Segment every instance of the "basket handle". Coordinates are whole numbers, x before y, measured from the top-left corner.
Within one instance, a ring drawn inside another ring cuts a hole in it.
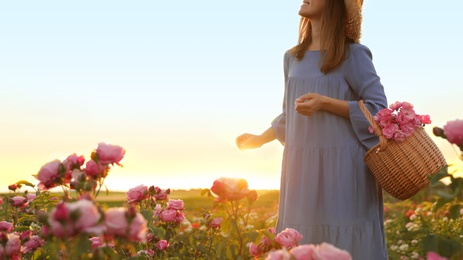
[[[386,150],[387,146],[387,141],[386,137],[382,134],[382,131],[380,127],[376,122],[374,118],[371,114],[366,107],[363,102],[363,100],[358,101],[358,102],[360,110],[361,110],[373,128],[375,133],[379,138],[379,149],[377,152]]]

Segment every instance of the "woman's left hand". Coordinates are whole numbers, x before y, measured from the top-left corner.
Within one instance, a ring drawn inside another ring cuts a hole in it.
[[[320,95],[315,93],[309,93],[303,95],[297,99],[296,98],[295,105],[295,110],[299,113],[303,115],[310,116],[312,115],[316,112],[322,109],[323,100],[325,96]]]

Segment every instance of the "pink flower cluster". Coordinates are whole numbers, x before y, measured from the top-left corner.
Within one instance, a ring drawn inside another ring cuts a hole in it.
[[[104,233],[105,237],[120,237],[129,239],[131,241],[136,241],[144,243],[146,242],[147,226],[147,222],[141,213],[134,211],[136,210],[132,207],[128,209],[123,207],[117,208],[109,208],[105,213],[104,225],[106,229]]]
[[[103,224],[103,216],[94,202],[83,199],[73,202],[61,202],[53,209],[45,220],[41,221],[45,223],[42,227],[42,232],[45,236],[52,235],[59,238],[68,238],[82,233],[95,234],[100,234],[105,230],[105,226]]]
[[[265,259],[268,260],[292,260],[290,259],[299,260],[353,260],[349,252],[340,249],[330,244],[326,243],[323,243],[318,245],[308,244],[302,245],[295,247],[288,251],[286,249],[274,251],[270,252]]]
[[[109,165],[116,164],[120,165],[120,161],[122,160],[126,150],[119,146],[103,143],[99,143],[97,148],[91,155],[92,159],[86,162],[85,170],[81,168],[85,161],[84,156],[79,156],[75,153],[68,156],[64,161],[56,160],[51,161],[42,166],[38,172],[34,177],[39,181],[38,187],[43,190],[47,190],[57,186],[69,184],[74,189],[90,190],[96,186],[89,183],[88,180],[95,180],[101,178],[105,178],[109,169]]]
[[[136,204],[146,200],[156,201],[159,200],[164,201],[162,200],[167,200],[170,193],[170,189],[162,189],[158,187],[152,186],[149,187],[145,185],[142,184],[130,189],[129,189],[127,193],[126,194],[127,199],[127,203],[132,204]]]
[[[274,228],[270,228],[267,230],[268,236],[265,235],[261,237],[261,238],[258,244],[250,243],[249,249],[250,253],[250,254],[256,258],[260,257],[274,248],[274,244],[273,240],[275,239],[276,230]]]
[[[247,181],[244,179],[222,177],[214,181],[213,185],[210,190],[218,196],[218,201],[225,201],[229,200],[231,201],[240,200],[246,197],[251,201],[257,200],[258,195],[255,190],[249,190]]]
[[[133,241],[146,242],[147,222],[143,216],[132,207],[128,208],[110,208],[103,212],[97,207],[93,201],[83,199],[73,202],[60,202],[48,215],[44,215],[38,219],[42,222],[42,234],[45,236],[54,236],[62,239],[69,238],[82,234],[96,235],[97,236],[102,235],[109,239],[116,237],[122,237]],[[96,244],[96,240],[91,243]]]
[[[4,221],[0,221],[0,259],[22,259],[22,254],[28,253],[41,246],[45,244],[45,241],[36,235],[32,235],[32,231],[28,230],[21,232],[12,232],[14,228],[12,223]]]
[[[154,207],[153,218],[155,223],[159,221],[162,221],[168,223],[174,223],[178,224],[182,223],[185,218],[185,214],[181,211],[184,210],[184,204],[183,200],[177,199],[169,199],[166,208],[163,208],[161,204],[156,204],[155,209]]]
[[[387,139],[391,139],[399,142],[404,140],[413,134],[414,130],[426,124],[430,124],[431,122],[429,115],[420,115],[416,114],[413,108],[413,105],[407,102],[395,102],[387,108],[380,110],[374,117],[375,120],[381,128],[383,134]],[[370,133],[374,133],[374,129],[371,125],[369,128]]]
[[[352,260],[351,256],[347,251],[339,249],[332,245],[327,243],[323,243],[319,245],[307,244],[303,245],[299,245],[300,240],[302,239],[302,235],[296,230],[291,228],[287,228],[275,236],[273,241],[272,235],[275,235],[275,229],[271,228],[267,231],[269,231],[270,236],[263,236],[258,245],[251,243],[249,248],[251,255],[255,258],[266,256],[265,260],[346,260]]]

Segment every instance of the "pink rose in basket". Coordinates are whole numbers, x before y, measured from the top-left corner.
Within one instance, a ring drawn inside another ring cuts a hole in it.
[[[450,143],[455,144],[459,146],[463,146],[463,120],[453,120],[455,121],[450,121],[446,123],[443,128],[445,136]]]
[[[420,115],[415,112],[413,108],[413,105],[407,102],[395,102],[387,108],[380,110],[374,117],[376,123],[380,126],[382,133],[386,139],[394,140],[399,142],[404,141],[407,137],[411,136],[416,129],[425,125],[426,124],[430,124],[431,122],[429,115]],[[374,129],[371,125],[369,128],[370,133],[374,133]]]

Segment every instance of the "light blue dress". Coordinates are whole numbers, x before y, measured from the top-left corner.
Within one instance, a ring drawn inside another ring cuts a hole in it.
[[[287,52],[284,57],[285,89],[283,112],[272,123],[277,139],[284,143],[277,231],[280,232],[286,228],[294,228],[304,236],[300,244],[316,244],[327,242],[350,252],[354,260],[379,260],[388,258],[384,230],[382,193],[364,162],[364,156],[367,150],[379,142],[377,137],[368,131],[369,123],[359,108],[357,101],[362,99],[372,115],[388,105],[383,87],[373,65],[371,52],[365,45],[351,43],[347,57],[337,69],[325,75],[319,69],[320,51],[307,51],[301,62]],[[319,111],[311,116],[304,116],[295,111],[295,99],[307,93],[315,93],[342,100],[348,101],[350,120],[325,111]]]

